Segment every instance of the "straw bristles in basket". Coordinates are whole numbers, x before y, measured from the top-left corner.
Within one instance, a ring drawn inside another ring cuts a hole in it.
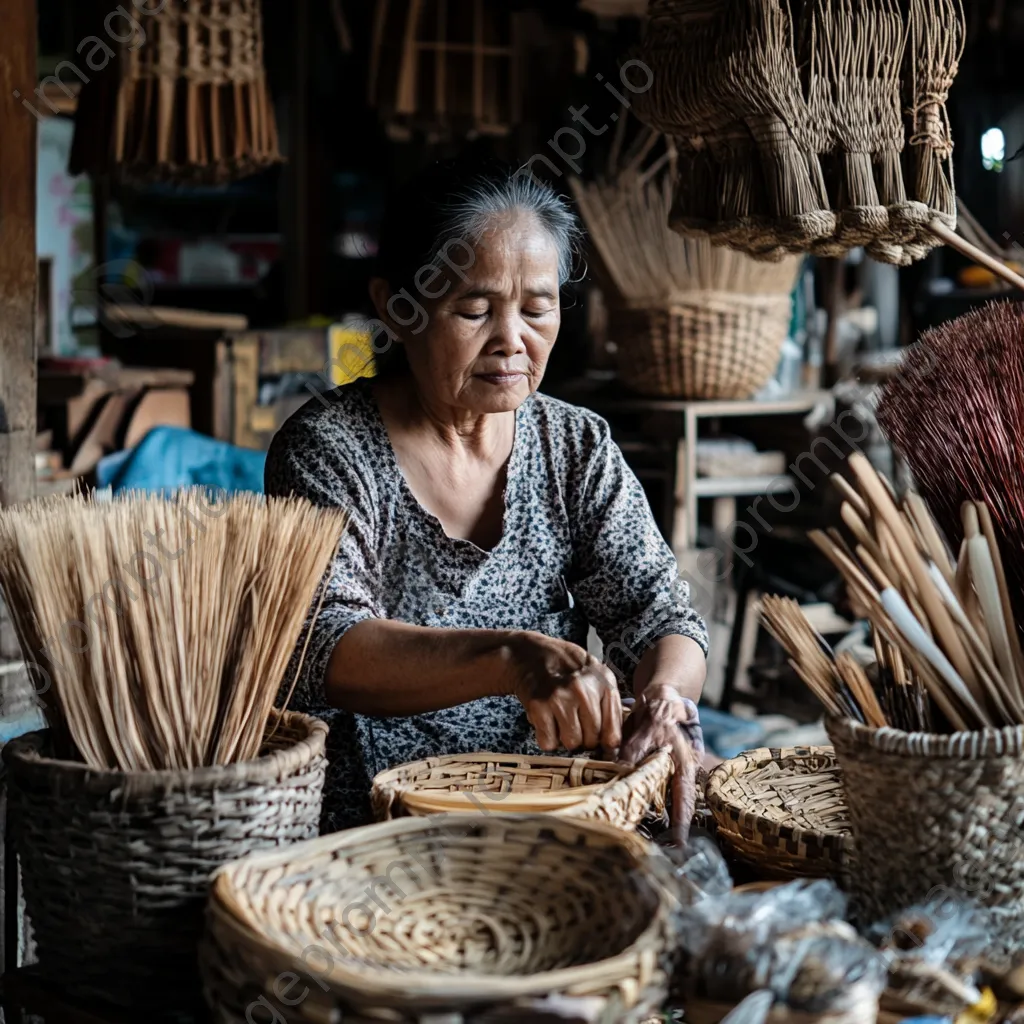
[[[892,726],[909,731],[961,731],[1024,724],[1024,662],[1002,562],[987,506],[967,501],[963,510],[967,542],[955,562],[923,499],[911,492],[900,509],[886,484],[862,455],[853,455],[850,463],[861,489],[844,486],[843,520],[853,537],[852,545],[837,530],[809,533],[811,539],[844,576],[852,600],[862,609],[874,628],[879,672],[877,695],[864,670],[848,655],[836,656],[810,626],[796,604],[766,597],[764,613],[772,632],[789,653],[794,667],[833,717],[849,717],[873,727]]]
[[[346,517],[341,510],[317,508],[303,500],[240,495],[213,502],[200,490],[181,491],[173,500],[135,493],[108,503],[65,497],[0,511],[0,585],[28,662],[45,659],[52,684],[42,697],[59,742],[66,739],[91,767],[127,771],[183,769],[248,760],[258,755],[268,719],[304,621],[337,548]]]

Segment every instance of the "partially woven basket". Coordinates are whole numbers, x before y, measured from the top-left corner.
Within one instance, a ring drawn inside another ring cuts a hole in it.
[[[756,748],[717,766],[710,774],[705,797],[716,823],[716,835],[735,857],[754,867],[760,879],[838,876],[842,871],[845,842],[850,830],[839,768],[832,747]]]
[[[274,853],[255,855],[221,869],[211,889],[206,940],[201,960],[207,998],[216,1024],[236,1024],[272,1010],[274,1020],[288,1024],[329,1020],[415,1022],[444,1019],[447,1024],[483,1020],[533,1021],[539,1000],[588,1000],[593,1019],[635,1024],[659,1009],[666,998],[678,933],[667,860],[653,845],[604,823],[540,815],[462,814],[426,818],[404,818],[330,835]],[[284,994],[280,982],[291,971],[300,976]]]
[[[146,1020],[189,1010],[200,1001],[196,954],[209,878],[215,868],[249,853],[317,836],[326,763],[324,754],[327,726],[314,718],[286,712],[267,742],[265,755],[254,761],[190,770],[127,774],[92,770],[80,763],[50,759],[47,732],[34,732],[7,744],[3,752],[9,779],[8,799],[26,906],[41,972],[70,995],[146,1011]]]
[[[1024,834],[1020,827],[1024,772],[1024,726],[949,735],[910,734],[890,728],[872,729],[852,721],[828,718],[825,723],[842,768],[851,832],[847,883],[855,912],[865,921],[876,921],[921,901],[940,888],[988,907],[995,950],[1024,945]]]
[[[653,809],[658,816],[664,812],[666,788],[674,767],[669,751],[659,751],[634,768],[584,757],[527,756],[487,753],[445,755],[402,765],[377,775],[372,784],[371,802],[376,819],[384,820],[406,814],[416,816],[447,812],[478,810],[523,813],[549,813],[602,820],[623,828],[633,828]]]
[[[697,291],[661,308],[634,309],[615,305],[609,311],[609,335],[618,348],[618,374],[627,386],[644,395],[693,399],[749,399],[769,381],[776,370],[791,322],[792,307],[790,295],[748,295]]]

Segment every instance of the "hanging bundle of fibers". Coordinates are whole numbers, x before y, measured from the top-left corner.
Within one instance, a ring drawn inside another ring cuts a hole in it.
[[[905,42],[904,20],[896,0],[838,0],[823,5],[823,31],[833,52],[834,90],[832,115],[841,170],[840,191],[836,205],[839,212],[838,240],[846,248],[868,244],[887,237],[889,230],[888,208],[882,201],[876,179],[877,171],[890,191],[895,187],[891,177],[900,170],[899,157],[904,135],[899,102],[899,76]]]
[[[994,535],[1002,552],[1016,621],[1024,624],[1024,451],[1021,446],[1024,422],[1024,308],[1009,302],[994,302],[925,333],[905,357],[899,373],[884,386],[877,415],[881,427],[909,467],[947,537],[959,548],[965,535],[961,512],[964,501],[983,501],[991,513]]]
[[[926,226],[935,216],[951,230],[956,227],[956,206],[952,161],[953,142],[946,106],[948,94],[958,70],[966,39],[966,23],[961,0],[910,0],[909,35],[903,76],[908,108],[908,140],[904,170],[909,200],[899,208],[900,227],[911,238],[905,245],[914,259],[922,258],[938,243]]]
[[[735,101],[755,141],[767,192],[771,225],[758,235],[731,244],[755,256],[779,245],[791,252],[808,251],[812,243],[834,233],[837,218],[830,209],[816,153],[810,151],[804,127],[810,118],[797,65],[793,24],[789,11],[779,0],[734,0],[733,6],[743,42],[742,48],[731,55],[731,62],[737,81]]]
[[[275,117],[264,68],[262,15],[259,0],[167,0],[158,10],[146,11],[129,38],[119,44],[111,75],[100,74],[82,89],[70,166],[71,173],[109,174],[126,181],[219,184],[250,175],[281,161]]]
[[[129,772],[193,768],[246,761],[259,756],[268,720],[303,624],[337,548],[346,519],[342,510],[317,508],[307,501],[242,494],[212,502],[200,488],[167,498],[133,493],[105,503],[78,496],[51,499],[0,511],[0,585],[27,661],[42,666],[52,682],[42,697],[61,757],[84,760],[91,768]]]
[[[646,125],[675,139],[678,167],[678,184],[671,216],[674,229],[687,233],[715,232],[724,241],[737,232],[742,236],[754,231],[766,212],[763,193],[753,178],[757,167],[753,138],[743,121],[730,106],[729,64],[718,56],[730,53],[735,23],[730,23],[728,6],[709,0],[651,0],[648,25],[640,57],[651,70],[652,87],[634,98],[634,107]],[[705,60],[696,59],[703,52]]]

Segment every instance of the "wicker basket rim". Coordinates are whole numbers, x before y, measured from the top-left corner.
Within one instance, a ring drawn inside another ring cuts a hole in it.
[[[92,794],[116,793],[120,796],[137,798],[180,788],[209,788],[240,784],[253,785],[278,782],[293,775],[301,768],[324,754],[328,726],[318,719],[295,711],[281,712],[281,727],[286,728],[301,727],[305,735],[286,746],[250,761],[182,770],[178,769],[130,773],[108,770],[96,770],[82,763],[46,757],[41,752],[50,730],[38,730],[10,741],[2,748],[3,760],[13,774],[52,786],[57,785],[65,792],[71,789]]]
[[[874,729],[853,720],[827,716],[825,722],[827,731],[833,740],[838,736],[843,740],[859,747],[901,757],[966,761],[985,760],[997,757],[1024,757],[1024,725],[949,734],[909,733],[890,727]]]
[[[320,975],[321,984],[325,983],[344,996],[364,1000],[390,996],[400,987],[403,1000],[436,998],[443,995],[444,1000],[500,999],[550,994],[603,976],[612,985],[615,979],[635,976],[637,962],[646,958],[653,962],[661,952],[657,939],[663,918],[675,898],[653,870],[646,873],[660,907],[630,946],[614,956],[580,965],[516,977],[488,975],[451,975],[419,970],[389,971],[385,968],[364,965],[355,960],[333,960],[329,971]],[[604,846],[623,848],[636,863],[651,863],[665,856],[652,843],[612,825],[590,819],[566,818],[543,814],[455,813],[416,818],[399,818],[299,842],[277,850],[258,851],[223,866],[212,874],[208,912],[228,921],[234,929],[273,960],[295,963],[295,953],[257,929],[240,907],[232,892],[232,874],[257,868],[270,869],[294,862],[300,857],[359,845],[365,839],[433,831],[442,826],[453,829],[461,825],[471,828],[489,825],[546,831],[569,829],[605,840]]]
[[[705,801],[720,827],[730,831],[740,828],[753,829],[753,822],[757,823],[757,842],[762,843],[765,836],[770,835],[792,841],[820,840],[827,837],[841,837],[849,834],[849,829],[828,831],[775,822],[759,813],[756,807],[739,807],[739,821],[729,815],[729,809],[738,807],[735,802],[726,798],[722,790],[728,780],[772,761],[818,758],[826,758],[838,763],[833,746],[809,746],[804,747],[769,748],[765,747],[751,749],[723,762],[710,772],[705,792]],[[749,842],[751,836],[744,836]]]
[[[791,292],[742,293],[719,290],[693,290],[666,296],[654,296],[629,299],[618,297],[612,304],[612,309],[618,308],[633,311],[658,310],[677,315],[687,309],[720,309],[727,312],[736,307],[752,309],[780,307],[791,303]]]

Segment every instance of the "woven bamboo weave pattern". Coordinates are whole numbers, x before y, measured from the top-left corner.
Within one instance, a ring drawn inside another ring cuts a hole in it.
[[[663,308],[638,310],[614,307],[609,312],[609,331],[619,350],[619,374],[626,384],[642,394],[700,399],[748,399],[766,384],[776,370],[791,319],[791,301],[788,295],[747,296],[732,294],[695,293]]]
[[[280,1007],[283,1017],[292,1022],[328,1019],[327,1008],[343,1011],[345,1020],[368,1018],[413,1022],[435,1013],[452,1013],[451,1021],[482,1020],[500,1008],[529,1021],[529,1001],[553,995],[592,997],[604,1008],[605,1019],[636,1024],[664,1003],[676,933],[664,856],[647,842],[606,824],[544,815],[460,814],[424,818],[405,818],[336,834],[226,866],[215,878],[209,901],[207,939],[202,960],[207,995],[217,1022],[239,1021],[238,1007],[283,970],[301,970],[303,951],[316,944],[321,951],[309,997],[295,1008]]]
[[[845,840],[849,826],[839,767],[831,747],[799,747],[776,749],[765,748],[749,751],[716,767],[709,777],[705,798],[717,824],[717,836],[742,859],[756,866],[767,877],[809,877],[836,874],[840,871]]]
[[[607,821],[620,827],[634,828],[652,808],[659,816],[664,810],[665,790],[673,768],[671,756],[665,751],[652,755],[635,769],[587,758],[535,757],[487,753],[443,756],[403,765],[382,773],[374,779],[370,798],[378,821],[405,814],[420,815],[449,811],[545,812]]]
[[[41,968],[70,992],[120,1005],[160,1009],[199,999],[195,949],[202,930],[202,909],[210,874],[224,863],[251,852],[314,837],[318,831],[325,766],[325,724],[297,713],[285,713],[262,758],[228,766],[131,774],[93,771],[80,764],[49,759],[46,733],[34,733],[9,743],[3,752],[9,775],[9,801],[26,901]]]
[[[825,722],[842,769],[851,827],[849,886],[857,912],[873,921],[924,899],[935,887],[944,886],[958,894],[971,897],[990,909],[995,946],[1002,948],[1024,944],[1024,834],[1021,830],[1021,795],[1024,790],[1024,726],[949,735],[908,734],[889,728],[873,730],[852,721],[829,717]]]

